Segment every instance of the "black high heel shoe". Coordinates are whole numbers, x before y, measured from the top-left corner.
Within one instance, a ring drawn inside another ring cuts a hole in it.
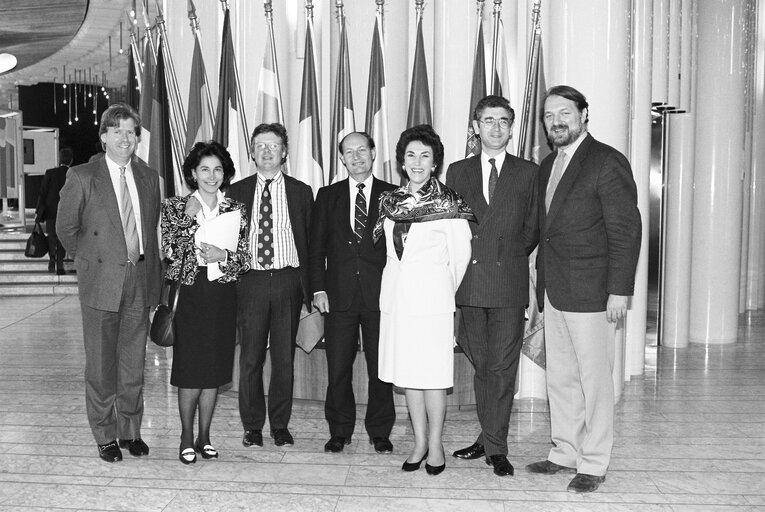
[[[408,472],[412,472],[420,469],[422,462],[426,460],[428,455],[427,450],[420,461],[411,463],[407,461],[404,462],[402,466],[402,470]],[[427,468],[427,462],[426,465]]]
[[[434,476],[435,476],[441,473],[445,470],[445,463],[439,466],[433,466],[429,465],[426,461],[425,467],[427,474]]]

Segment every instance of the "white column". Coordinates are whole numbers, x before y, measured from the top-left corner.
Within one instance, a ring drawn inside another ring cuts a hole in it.
[[[650,182],[651,120],[652,46],[652,0],[632,0],[632,56],[633,60],[631,133],[632,137],[629,157],[638,191],[638,207],[640,211],[643,230],[640,256],[635,277],[635,289],[626,323],[626,349],[625,360],[626,376],[642,375],[644,371],[647,308]]]
[[[653,63],[652,72],[653,76],[652,87],[652,101],[657,103],[664,104],[668,103],[668,93],[667,86],[668,82],[669,30],[669,10],[670,0],[653,0],[653,34],[652,47]]]
[[[630,105],[630,34],[631,0],[563,0],[555,3],[554,8],[543,12],[543,42],[549,74],[546,78],[548,86],[567,84],[579,90],[587,97],[589,104],[589,130],[595,138],[614,147],[626,155],[629,153]],[[617,344],[614,376],[616,400],[621,397],[625,378],[625,338],[624,327],[620,327],[617,333]],[[583,36],[583,27],[597,27],[597,30],[587,30],[587,36]],[[597,72],[593,72],[593,63],[597,63]]]
[[[696,158],[693,227],[692,274],[690,325],[690,342],[713,344],[733,343],[737,339],[740,268],[743,164],[741,160],[745,134],[744,127],[744,52],[745,0],[705,0],[698,5],[698,53],[705,57],[698,59],[697,109],[696,118],[703,121],[696,128]]]

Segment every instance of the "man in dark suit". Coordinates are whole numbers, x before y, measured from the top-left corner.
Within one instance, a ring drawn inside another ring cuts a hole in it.
[[[511,134],[514,112],[506,99],[498,96],[488,96],[479,101],[473,114],[473,128],[480,138],[482,149],[481,154],[452,164],[447,171],[447,185],[462,195],[474,211],[478,222],[469,224],[473,233],[471,263],[457,292],[456,303],[460,306],[467,340],[461,346],[475,368],[474,384],[478,417],[482,431],[473,445],[453,453],[455,457],[466,459],[485,457],[497,476],[513,475],[514,469],[508,459],[507,435],[524,329],[524,311],[529,301],[528,257],[538,243],[538,221],[536,205],[537,165],[510,155],[506,150]]]
[[[232,185],[226,196],[246,204],[251,219],[250,240],[253,258],[252,269],[242,276],[237,285],[238,321],[241,337],[239,395],[239,410],[244,429],[243,446],[263,446],[262,430],[267,416],[262,372],[267,349],[270,345],[271,375],[268,391],[268,417],[272,436],[277,446],[295,444],[288,428],[292,407],[293,379],[293,364],[300,313],[304,303],[310,312],[308,265],[308,244],[313,194],[309,186],[283,173],[281,168],[288,156],[288,139],[286,130],[280,123],[258,125],[252,133],[250,148],[257,173]]]
[[[541,163],[539,193],[540,244],[537,260],[537,293],[540,306],[544,305],[548,395],[550,407],[552,447],[546,460],[527,465],[527,471],[551,475],[563,470],[577,472],[568,487],[569,492],[592,492],[605,480],[613,442],[614,393],[612,372],[614,363],[616,322],[626,316],[629,295],[633,294],[635,272],[641,246],[641,220],[637,205],[637,193],[629,162],[619,151],[594,139],[587,131],[588,103],[580,92],[568,86],[557,86],[548,90],[544,104],[543,118],[548,138],[557,150]]]
[[[100,138],[106,149],[105,159],[71,168],[61,193],[56,226],[62,244],[73,257],[78,276],[78,286],[82,312],[86,365],[85,371],[87,415],[102,459],[111,462],[122,460],[121,447],[127,447],[133,456],[147,455],[150,449],[141,439],[144,369],[149,309],[160,301],[161,270],[156,231],[160,212],[160,194],[158,174],[133,157],[140,135],[140,117],[130,106],[114,103],[103,113],[100,128]]]
[[[373,244],[372,232],[378,217],[379,196],[384,191],[393,190],[395,186],[375,178],[371,173],[376,154],[374,141],[367,133],[355,132],[344,137],[339,145],[340,159],[348,170],[349,178],[320,189],[314,205],[309,253],[311,284],[314,305],[325,315],[325,343],[328,372],[328,384],[325,405],[325,416],[329,424],[331,438],[325,445],[325,451],[337,453],[350,443],[356,421],[356,404],[352,386],[353,366],[358,346],[358,333],[361,326],[364,352],[368,376],[368,401],[365,425],[377,453],[391,452],[393,448],[389,436],[396,419],[391,385],[378,379],[378,346],[380,321],[379,298],[382,272],[386,260],[385,243]]]
[[[65,251],[56,233],[56,219],[60,194],[65,182],[67,172],[73,161],[73,154],[71,148],[65,147],[59,150],[59,166],[46,170],[41,186],[36,211],[35,222],[45,222],[48,240],[49,258],[48,272],[65,275],[63,263]]]

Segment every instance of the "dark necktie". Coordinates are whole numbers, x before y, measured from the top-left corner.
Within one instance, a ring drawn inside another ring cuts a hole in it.
[[[411,222],[400,222],[396,221],[394,225],[393,230],[393,241],[395,250],[399,260],[403,259],[402,258],[405,244],[406,237],[411,226]]]
[[[488,183],[488,189],[489,203],[491,203],[498,179],[498,171],[495,162],[495,158],[491,158],[487,161],[491,164],[491,166]]]
[[[355,201],[355,214],[354,231],[358,241],[360,242],[363,237],[366,227],[367,222],[366,199],[363,190],[365,186],[363,183],[358,183],[357,186],[358,190]]]
[[[261,197],[260,204],[258,222],[258,236],[257,261],[263,268],[267,270],[272,268],[274,259],[273,250],[273,219],[271,195],[269,188],[273,180],[268,178],[265,183]]]
[[[551,175],[549,179],[545,200],[546,212],[549,212],[550,206],[555,192],[563,174],[566,161],[566,155],[563,151],[559,151],[556,157]]]

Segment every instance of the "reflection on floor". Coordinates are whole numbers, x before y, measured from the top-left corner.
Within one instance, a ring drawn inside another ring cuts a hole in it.
[[[220,459],[184,466],[177,460],[179,431],[175,392],[169,385],[169,363],[165,350],[150,346],[147,361],[143,438],[151,445],[151,456],[110,464],[99,461],[85,415],[80,315],[77,297],[0,298],[0,510],[138,510],[142,511],[233,510],[305,510],[350,511],[369,510],[542,511],[575,510],[589,511],[764,510],[765,498],[765,314],[742,317],[739,340],[735,345],[649,351],[649,371],[627,383],[623,400],[617,406],[615,451],[607,481],[593,495],[581,496],[565,492],[570,475],[536,476],[522,471],[524,465],[545,456],[549,447],[549,417],[531,402],[521,402],[513,413],[510,431],[510,459],[518,471],[514,477],[498,478],[484,462],[447,459],[447,471],[433,478],[421,470],[410,475],[399,468],[411,446],[410,425],[401,409],[392,437],[395,447],[393,455],[375,455],[359,421],[353,442],[342,455],[325,454],[322,447],[328,436],[321,402],[297,402],[290,427],[296,439],[295,447],[277,448],[267,440],[264,448],[243,448],[235,395],[221,395],[212,430],[213,442],[220,452]],[[472,444],[478,431],[474,410],[450,410],[447,415],[445,447],[448,452]]]

